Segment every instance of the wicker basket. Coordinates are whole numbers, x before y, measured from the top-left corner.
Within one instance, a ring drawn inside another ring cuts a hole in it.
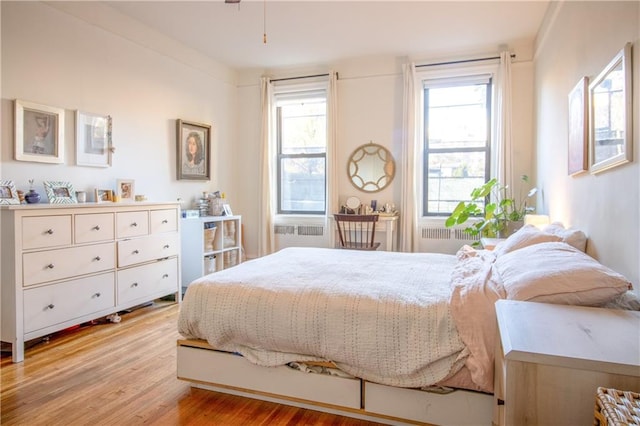
[[[640,425],[640,394],[634,392],[598,387],[596,397],[594,426],[605,426]]]

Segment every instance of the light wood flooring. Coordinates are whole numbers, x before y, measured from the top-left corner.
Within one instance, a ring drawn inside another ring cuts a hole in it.
[[[10,353],[2,352],[1,371],[0,425],[136,425],[141,424],[174,425],[313,425],[360,426],[377,424],[371,422],[241,397],[191,388],[189,384],[176,379],[176,340],[180,337],[176,329],[179,305],[170,302],[157,301],[153,304],[123,315],[121,323],[115,324],[102,320],[54,334],[48,340],[29,343],[23,363],[12,364]]]

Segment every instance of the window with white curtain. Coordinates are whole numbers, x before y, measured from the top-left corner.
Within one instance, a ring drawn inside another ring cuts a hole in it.
[[[279,87],[275,97],[275,109],[277,152],[277,206],[278,214],[326,214],[327,159],[327,89],[319,89],[287,91],[287,87]]]
[[[488,74],[427,79],[423,80],[424,115],[423,120],[424,131],[423,164],[423,216],[441,216],[450,214],[460,201],[468,201],[473,188],[480,186],[490,179],[492,119],[492,77]]]

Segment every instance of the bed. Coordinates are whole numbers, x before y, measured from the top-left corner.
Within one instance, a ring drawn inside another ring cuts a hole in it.
[[[189,287],[181,307],[178,328],[183,337],[178,343],[178,378],[191,381],[197,386],[340,412],[346,415],[382,418],[389,422],[426,422],[436,424],[491,424],[493,409],[493,353],[496,342],[495,302],[501,298],[597,306],[608,303],[629,290],[629,281],[584,254],[583,241],[561,227],[544,232],[527,225],[491,251],[462,247],[456,255],[308,248],[289,248],[195,280]]]

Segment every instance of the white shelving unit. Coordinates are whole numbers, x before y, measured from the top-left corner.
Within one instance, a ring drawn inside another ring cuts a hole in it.
[[[185,290],[192,281],[205,275],[231,267],[241,263],[241,216],[204,216],[193,218],[181,218],[181,242],[182,254],[181,258],[182,286]]]

